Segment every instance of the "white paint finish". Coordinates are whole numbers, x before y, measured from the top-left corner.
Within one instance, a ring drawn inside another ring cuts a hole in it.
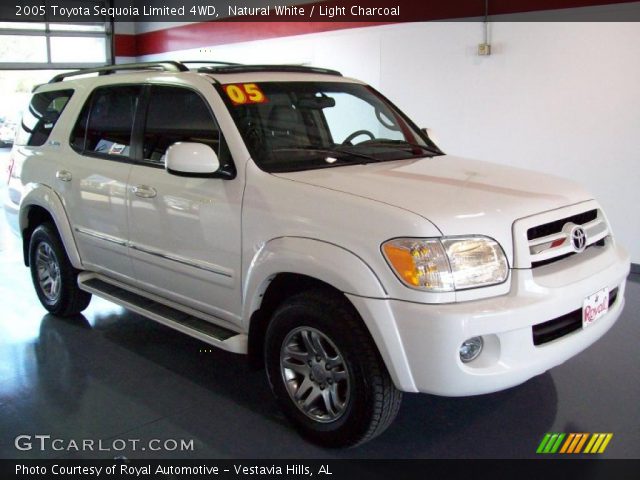
[[[251,159],[223,102],[206,75],[149,72],[98,77],[42,87],[42,91],[73,86],[78,90],[52,132],[50,139],[64,143],[90,86],[130,82],[182,84],[197,88],[212,107],[235,160],[239,175],[233,180],[173,177],[161,169],[134,165],[124,181],[117,162],[81,157],[67,146],[33,148],[22,173],[22,182],[43,181],[60,188],[73,226],[123,240],[134,265],[134,278],[126,278],[112,256],[90,258],[85,264],[88,270],[109,271],[134,288],[143,288],[185,308],[205,310],[205,319],[246,331],[250,314],[258,305],[266,283],[275,274],[283,271],[316,276],[350,295],[370,331],[399,388],[449,395],[468,395],[507,388],[555,366],[588,346],[607,331],[620,313],[629,260],[623,248],[610,241],[606,245],[547,266],[541,272],[513,270],[505,284],[461,292],[429,293],[407,288],[394,275],[381,254],[380,245],[389,238],[485,233],[509,246],[511,225],[516,218],[584,200],[589,196],[573,183],[546,175],[451,156],[417,161],[400,160],[383,164],[353,165],[316,171],[273,175],[260,170]],[[619,303],[596,325],[536,349],[531,344],[531,326],[579,309],[585,298],[603,288],[620,288]],[[477,334],[487,336],[487,354],[467,365],[461,365],[457,352],[462,341]],[[69,196],[52,179],[60,168],[69,170],[81,182]],[[142,183],[156,189],[157,196],[140,200],[130,194],[130,187]],[[218,268],[229,275],[221,282],[197,267]],[[89,172],[102,174],[104,178],[82,185]],[[274,74],[273,79],[287,80],[297,75]],[[144,258],[139,247],[147,249],[155,261]],[[91,193],[82,203],[73,197]],[[92,252],[79,249],[82,256],[91,257]]]
[[[176,142],[167,149],[166,156],[166,168],[171,171],[186,173],[211,174],[215,172],[219,169],[220,165],[217,155],[210,146],[201,143],[193,142]]]
[[[482,36],[482,24],[463,22],[431,22],[366,28],[212,47],[212,51],[198,57],[250,63],[307,63],[341,70],[345,75],[358,77],[377,87],[421,126],[434,128],[444,150],[453,154],[537,170],[570,178],[586,186],[601,203],[620,242],[630,249],[633,262],[640,263],[640,222],[632,219],[640,219],[640,147],[636,138],[640,127],[640,30],[637,23],[491,23],[492,56],[480,57],[475,53]],[[147,58],[186,58],[199,54],[196,50],[152,56]]]
[[[604,265],[597,276],[591,275],[576,281],[571,270],[556,272],[555,277],[567,280],[563,286],[543,287],[533,277],[531,270],[514,270],[511,292],[507,295],[470,302],[429,306],[394,300],[363,299],[368,307],[358,309],[363,317],[374,311],[377,323],[398,331],[407,361],[400,373],[414,381],[415,390],[406,390],[449,396],[463,396],[494,392],[517,385],[562,363],[583,350],[603,336],[615,323],[623,309],[625,280],[629,271],[628,255],[619,248],[609,247],[590,260],[582,260],[584,266],[592,271]],[[560,339],[535,347],[532,338],[532,326],[582,308],[585,292],[594,292],[606,286],[609,289],[619,287],[617,300],[608,313],[588,328],[574,332]],[[463,341],[474,336],[484,336],[485,348],[477,359],[464,365],[459,358],[459,348]]]
[[[356,195],[399,207],[417,214],[433,223],[444,236],[478,234],[492,237],[501,244],[511,265],[513,258],[511,226],[514,220],[587,200],[591,196],[580,187],[564,180],[547,175],[495,164],[446,155],[416,160],[403,160],[358,166],[297,172],[277,175],[293,180]],[[397,232],[403,236],[408,234]]]
[[[231,321],[237,321],[241,309],[240,286],[240,218],[243,183],[239,181],[227,181],[219,179],[191,178],[172,175],[162,169],[140,165],[134,166],[131,173],[130,186],[145,183],[157,190],[157,196],[153,198],[140,198],[129,192],[128,199],[130,220],[129,227],[129,238],[132,245],[131,254],[136,278],[146,290],[180,303]]]
[[[261,171],[251,160],[247,165],[246,188],[243,203],[243,270],[249,278],[265,242],[282,237],[294,237],[307,238],[334,245],[358,258],[374,272],[387,296],[419,302],[454,302],[455,296],[454,292],[434,293],[418,291],[406,288],[397,278],[387,264],[380,250],[381,244],[388,239],[403,235],[414,237],[436,237],[440,233],[431,223],[420,216],[382,201],[372,200],[348,193],[338,188],[328,188],[290,179],[283,175],[274,175]],[[349,278],[338,283],[338,288],[356,295],[380,297],[379,287]],[[336,263],[331,259],[318,259],[316,263],[324,266],[318,273],[321,279],[333,284],[350,269],[337,267],[332,272],[328,271]],[[306,265],[296,266],[296,251],[290,252],[280,252],[279,258],[272,254],[270,260],[278,260],[279,265],[288,263],[294,270],[286,270],[314,276],[314,269]],[[318,252],[310,251],[306,261],[313,262]],[[356,165],[334,169],[340,171],[357,169]],[[329,169],[322,169],[325,175],[330,176]],[[372,208],[376,213],[374,222],[371,215]],[[262,279],[257,282],[252,279],[252,284],[261,284]],[[483,289],[484,295],[492,295]]]
[[[16,234],[21,235],[24,230],[29,227],[28,220],[28,215],[31,207],[41,207],[50,213],[52,217],[68,256],[71,263],[75,268],[82,268],[82,262],[74,237],[70,223],[61,198],[49,187],[43,184],[37,183],[32,183],[25,186],[21,203],[21,208],[17,209],[15,205],[7,199],[4,209],[9,224]]]

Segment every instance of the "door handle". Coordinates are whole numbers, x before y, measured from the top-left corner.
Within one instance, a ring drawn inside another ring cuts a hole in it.
[[[133,187],[132,188],[132,192],[137,196],[141,198],[152,198],[156,197],[157,193],[156,189],[150,186],[146,185],[138,185]]]
[[[57,170],[55,177],[59,180],[66,182],[68,182],[72,180],[72,173],[66,170],[59,170],[58,172]]]

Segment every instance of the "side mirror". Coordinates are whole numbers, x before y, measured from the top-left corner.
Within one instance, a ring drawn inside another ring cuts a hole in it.
[[[220,163],[217,155],[211,147],[203,143],[187,142],[178,142],[171,145],[167,150],[165,160],[165,166],[167,171],[172,174],[182,176],[214,176],[220,168]]]

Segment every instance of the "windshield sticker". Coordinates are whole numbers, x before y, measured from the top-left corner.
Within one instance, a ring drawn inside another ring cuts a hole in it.
[[[265,103],[269,100],[255,83],[246,83],[244,84],[234,84],[224,85],[223,87],[226,93],[234,105],[241,105],[259,103]]]

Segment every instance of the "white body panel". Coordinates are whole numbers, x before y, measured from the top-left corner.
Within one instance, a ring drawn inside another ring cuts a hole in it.
[[[25,161],[20,180],[12,180],[11,186],[22,183],[23,196],[5,209],[10,217],[36,203],[52,213],[74,265],[111,276],[140,291],[204,314],[202,318],[241,333],[249,333],[252,314],[259,308],[266,288],[278,273],[295,273],[316,278],[343,292],[356,308],[372,336],[398,389],[448,395],[468,395],[490,392],[516,385],[562,362],[589,346],[611,327],[623,307],[624,282],[629,270],[629,257],[610,235],[603,244],[553,264],[531,269],[526,243],[526,227],[599,207],[583,189],[569,181],[528,171],[448,156],[274,174],[263,171],[254,163],[223,101],[211,85],[212,77],[194,73],[147,73],[126,74],[126,83],[187,85],[199,91],[210,104],[231,151],[237,173],[234,179],[174,177],[163,169],[80,156],[68,147],[69,130],[92,87],[123,82],[121,74],[63,83],[76,92],[50,136],[58,147],[20,148]],[[399,237],[431,238],[444,235],[485,235],[501,243],[511,268],[507,280],[499,285],[456,292],[433,293],[407,288],[394,274],[381,253],[382,242]],[[618,288],[617,300],[606,315],[592,325],[540,346],[533,346],[532,327],[580,309],[584,298],[604,288]],[[217,76],[221,83],[288,80],[350,82],[345,78],[314,74],[259,73]],[[463,364],[458,356],[461,342],[477,335],[485,336],[485,351],[471,364]],[[145,198],[132,194],[132,187],[151,186],[158,195]],[[60,182],[55,173],[62,169],[73,174],[70,182]],[[24,231],[26,218],[11,222]],[[55,84],[42,87],[42,91],[58,88]]]
[[[133,167],[128,195],[129,215],[129,245],[136,281],[147,290],[175,301],[226,319],[238,321],[241,308],[240,285],[241,280],[240,261],[240,226],[242,183],[218,179],[190,178],[171,175],[162,169],[142,165]],[[148,185],[158,192],[154,198],[141,198],[132,193],[132,188],[140,184]]]
[[[511,224],[516,219],[584,201],[592,198],[581,187],[567,180],[540,173],[474,160],[446,155],[437,157],[414,160],[403,160],[339,169],[312,170],[278,175],[288,179],[345,192],[397,206],[421,216],[436,225],[443,235],[459,235],[480,234],[494,238],[502,245],[511,266],[513,257]]]
[[[372,299],[349,296],[367,322],[374,322],[388,330],[398,331],[407,361],[403,372],[406,383],[397,380],[402,390],[450,396],[463,396],[494,392],[517,385],[560,364],[586,348],[607,332],[619,317],[624,305],[624,286],[628,271],[629,256],[622,249],[610,246],[587,261],[587,266],[577,264],[565,271],[560,271],[552,265],[545,267],[547,273],[533,274],[531,270],[517,270],[513,272],[512,288],[508,295],[474,301],[439,305],[427,305],[397,300]],[[587,328],[577,330],[556,340],[537,346],[533,344],[532,327],[581,308],[585,297],[605,287],[619,289],[617,300],[606,315]],[[462,341],[475,336],[484,336],[485,347],[479,357],[469,364],[461,363],[458,352]],[[563,278],[565,285],[553,287],[544,287],[546,276]],[[578,270],[594,272],[597,268],[598,275],[579,275]]]

